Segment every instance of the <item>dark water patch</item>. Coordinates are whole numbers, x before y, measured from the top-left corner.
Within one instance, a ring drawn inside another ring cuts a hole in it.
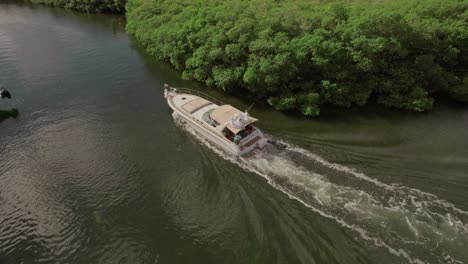
[[[9,118],[17,118],[19,114],[19,111],[16,109],[12,109],[10,110],[0,110],[0,122],[1,122]]]

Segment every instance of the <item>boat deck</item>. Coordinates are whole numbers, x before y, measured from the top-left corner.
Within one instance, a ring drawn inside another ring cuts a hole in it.
[[[179,93],[169,90],[165,90],[165,95],[171,108],[173,108],[176,115],[180,115],[195,129],[211,141],[232,154],[246,158],[252,158],[266,147],[266,142],[261,131],[253,127],[241,131],[242,128],[232,127],[235,121],[239,122],[240,118],[244,113],[234,108],[208,96],[200,96],[182,91]],[[240,131],[241,136],[244,140],[236,144],[228,136],[227,130],[223,132],[222,131],[227,128],[233,133],[230,134],[236,134]],[[246,116],[251,123],[257,120]],[[247,124],[243,124],[245,129]]]
[[[262,138],[259,136],[257,136],[242,146],[245,148],[247,148],[259,141]]]
[[[215,109],[219,107],[219,106],[211,102],[197,96],[188,94],[178,94],[172,98],[174,106],[192,116],[197,120],[207,123],[203,119],[203,115],[207,112]]]
[[[176,107],[180,109],[182,109],[182,106],[200,97],[197,96],[188,94],[177,94],[171,98],[174,105]]]
[[[203,119],[203,115],[207,112],[211,110],[213,110],[217,108],[218,106],[214,104],[209,104],[211,105],[203,106],[205,107],[199,109],[191,115],[195,118],[201,121],[207,122]]]

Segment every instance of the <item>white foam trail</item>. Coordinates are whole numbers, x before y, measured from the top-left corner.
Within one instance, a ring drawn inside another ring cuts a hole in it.
[[[273,156],[268,160],[263,157],[252,160],[241,159],[228,154],[214,146],[190,127],[184,126],[186,130],[192,134],[204,145],[212,150],[221,157],[237,165],[247,171],[252,172],[266,179],[269,184],[323,217],[333,220],[342,226],[357,233],[364,240],[372,242],[375,246],[385,248],[390,253],[403,258],[410,263],[422,264],[426,262],[403,249],[398,247],[403,244],[423,247],[427,249],[426,242],[431,240],[443,242],[454,238],[445,238],[443,233],[439,231],[437,225],[441,224],[451,232],[456,234],[461,226],[466,232],[466,226],[463,222],[449,214],[445,216],[435,213],[424,207],[424,203],[411,198],[413,207],[394,205],[390,207],[386,207],[373,197],[364,191],[334,184],[330,182],[323,176],[306,170],[291,163],[292,161],[287,159]],[[383,183],[341,165],[336,164],[328,167],[340,171],[358,173],[361,179],[369,180],[386,191],[401,192],[401,188]],[[394,221],[398,224],[405,224],[417,240],[400,238],[397,229],[393,229]],[[377,226],[391,229],[381,234],[376,230],[376,223],[363,224],[359,221],[373,219],[377,222],[383,221]],[[460,262],[445,252],[430,254],[433,256],[439,254],[452,263]],[[408,215],[426,215],[428,222],[422,222],[412,217],[408,219]],[[326,166],[332,164],[313,154],[321,164]],[[313,196],[313,200],[305,199],[299,196],[303,192]],[[285,185],[290,185],[294,188],[300,187],[303,191],[297,192],[290,189]],[[288,181],[280,184],[277,181],[277,177]],[[337,216],[346,211],[345,218]],[[352,214],[351,223],[346,219]],[[311,156],[306,150],[300,150]],[[419,229],[427,235],[421,235]],[[464,242],[466,237],[461,237]],[[433,218],[434,214],[437,218]]]
[[[346,223],[345,221],[333,216],[326,213],[315,207],[310,205],[300,198],[292,194],[291,192],[279,185],[274,182],[271,177],[259,171],[248,165],[246,161],[228,154],[218,148],[214,146],[203,137],[198,134],[195,130],[188,126],[183,126],[186,130],[192,134],[205,146],[212,150],[217,154],[224,159],[229,161],[237,165],[246,171],[254,173],[266,179],[269,184],[273,187],[279,190],[285,194],[291,199],[295,200],[299,202],[316,213],[322,216],[335,221],[340,224],[340,225],[356,232],[365,240],[373,242],[375,246],[382,247],[386,248],[389,252],[397,256],[404,258],[411,263],[420,264],[425,264],[425,262],[421,260],[411,258],[409,254],[402,249],[395,249],[389,246],[384,242],[377,238],[372,237],[363,229],[354,225]]]
[[[444,200],[439,198],[435,195],[419,190],[419,189],[402,186],[398,184],[387,184],[380,181],[354,169],[338,164],[330,162],[313,153],[309,151],[294,145],[288,143],[281,140],[275,140],[285,146],[287,150],[300,154],[321,164],[329,168],[352,175],[357,178],[372,183],[389,191],[402,190],[405,192],[412,192],[417,194],[421,196],[430,197],[432,202],[444,207],[449,208],[458,213],[463,214],[468,216],[468,211],[463,210]]]
[[[415,235],[416,237],[420,235],[419,234],[417,230],[413,225],[413,223],[412,225],[408,217],[409,216],[405,216],[406,221],[408,225],[411,229]]]

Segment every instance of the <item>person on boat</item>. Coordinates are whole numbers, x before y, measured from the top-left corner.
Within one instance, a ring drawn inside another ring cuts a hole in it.
[[[238,134],[234,136],[234,142],[237,146],[238,145],[242,137]]]

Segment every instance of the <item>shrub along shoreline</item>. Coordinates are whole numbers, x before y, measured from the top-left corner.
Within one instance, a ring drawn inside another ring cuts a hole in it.
[[[34,4],[47,5],[51,6],[64,8],[71,9],[83,12],[92,13],[116,13],[125,14],[125,5],[128,0],[28,0]]]
[[[267,102],[277,110],[286,111],[299,111],[306,116],[318,116],[322,105],[330,105],[342,107],[363,106],[371,100],[388,107],[401,108],[420,112],[430,110],[438,94],[447,95],[457,101],[468,102],[468,0],[441,1],[437,0],[351,0],[251,0],[247,1],[231,0],[129,0],[126,4],[127,31],[145,46],[149,54],[168,62],[183,74],[183,78],[195,80],[236,94],[243,94],[246,90]],[[121,10],[126,0],[31,0],[37,2],[76,9],[89,12],[100,10]],[[104,9],[92,4],[105,3]]]

